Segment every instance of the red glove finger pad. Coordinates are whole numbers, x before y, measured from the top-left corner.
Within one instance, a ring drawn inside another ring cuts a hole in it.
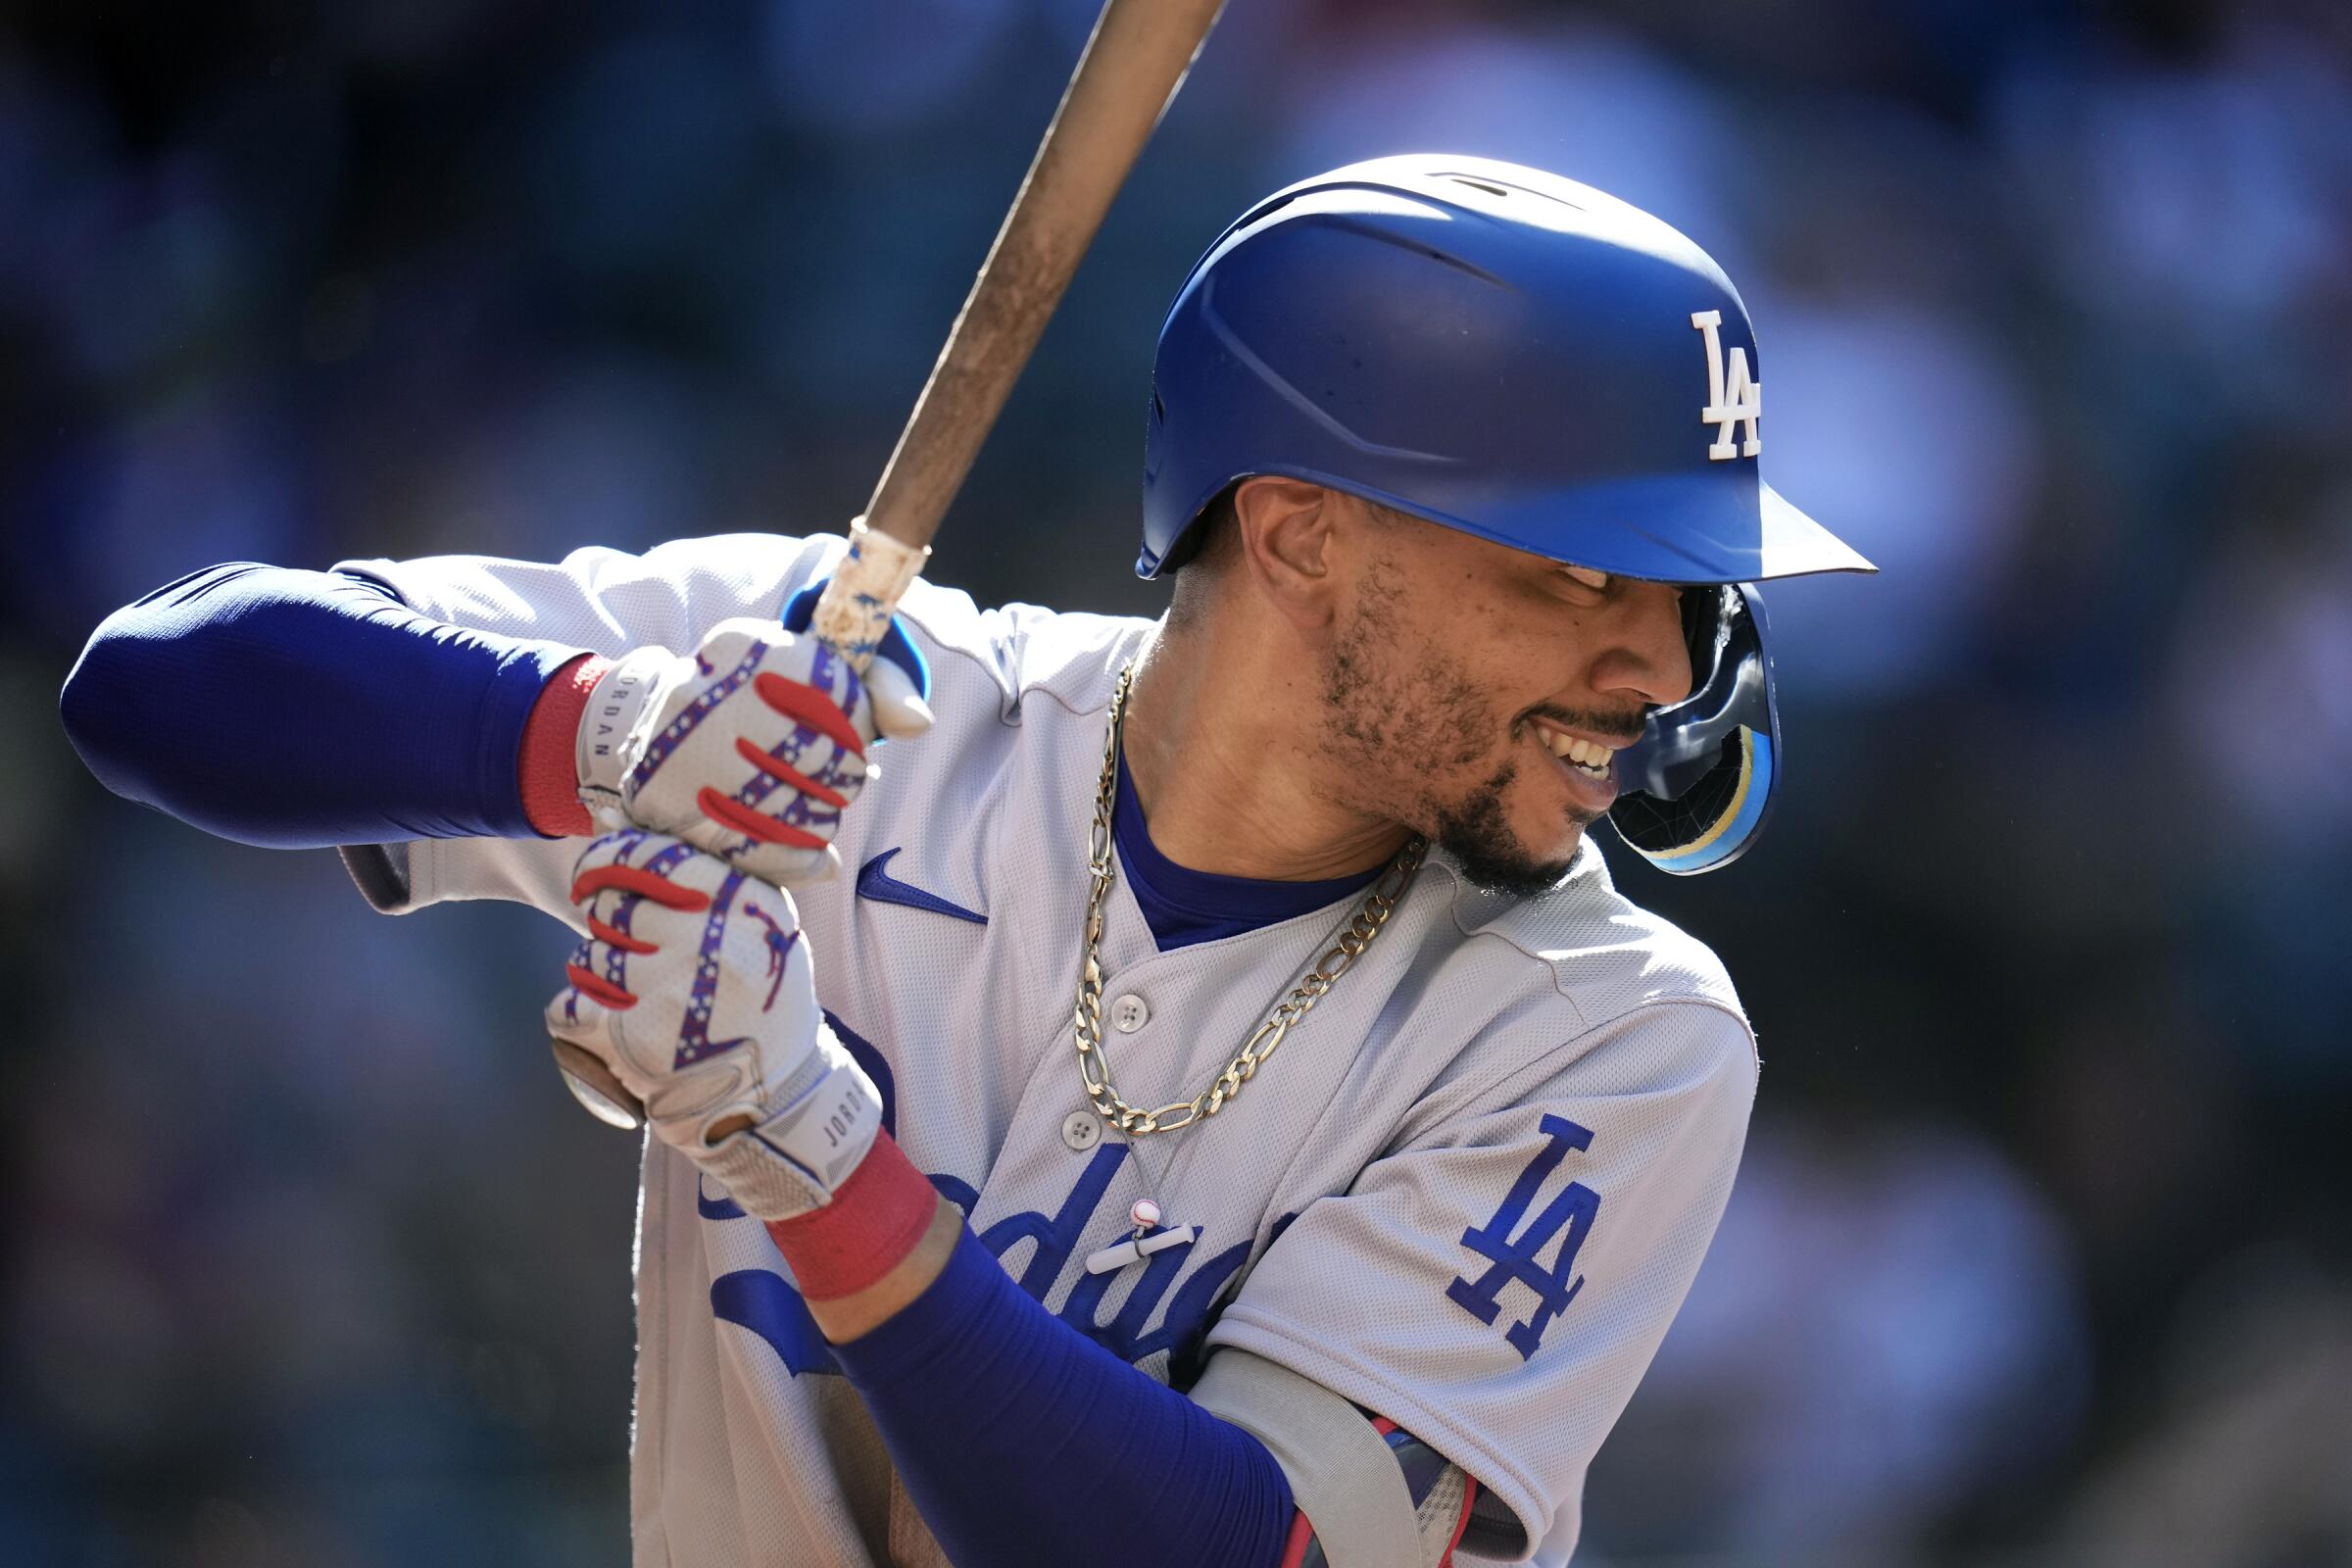
[[[822,838],[750,808],[707,786],[698,792],[697,804],[706,817],[757,841],[803,849],[823,849],[825,842]]]
[[[755,676],[754,687],[760,698],[773,710],[824,735],[852,754],[863,758],[864,744],[850,718],[829,695],[809,686],[767,671]]]
[[[734,747],[742,759],[800,793],[837,809],[846,808],[850,804],[847,796],[808,776],[761,751],[747,738],[738,737]]]
[[[657,945],[634,937],[601,920],[592,914],[586,917],[590,932],[596,939],[629,954],[642,955],[660,952]]]
[[[584,904],[598,892],[615,888],[642,896],[669,909],[687,912],[698,911],[709,907],[711,899],[707,894],[672,883],[658,873],[634,866],[610,864],[593,867],[577,876],[568,896],[574,904]]]
[[[828,1204],[800,1217],[768,1223],[766,1228],[792,1269],[798,1287],[808,1299],[823,1300],[849,1296],[875,1284],[911,1253],[926,1233],[937,1208],[938,1195],[887,1132],[883,1132]]]
[[[576,990],[607,1008],[614,1010],[624,1010],[636,1006],[639,998],[576,963],[566,963],[566,975]]]

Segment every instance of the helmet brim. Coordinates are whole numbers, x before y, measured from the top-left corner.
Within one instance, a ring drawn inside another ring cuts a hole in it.
[[[1761,567],[1753,581],[1833,572],[1876,573],[1878,568],[1857,551],[1786,499],[1769,482],[1760,482]]]
[[[1677,476],[1587,486],[1565,494],[1497,500],[1485,517],[1464,515],[1312,466],[1275,461],[1218,477],[1186,514],[1191,518],[1226,487],[1253,474],[1279,475],[1324,485],[1431,521],[1534,554],[1631,577],[1685,584],[1750,582],[1832,572],[1876,573],[1876,565],[1759,478],[1746,497],[1711,479],[1700,483]],[[1156,577],[1164,563],[1147,545],[1136,563],[1139,577]]]

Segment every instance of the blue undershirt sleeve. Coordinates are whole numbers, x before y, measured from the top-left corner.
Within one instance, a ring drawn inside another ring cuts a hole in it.
[[[379,584],[350,575],[239,564],[212,567],[164,587],[110,616],[94,633],[62,692],[61,716],[77,753],[108,789],[222,837],[264,847],[310,848],[469,836],[537,837],[524,812],[516,771],[523,726],[547,679],[584,649],[466,630],[413,612]]]
[[[1053,1315],[1020,1289],[967,1229],[941,1277],[910,1304],[868,1335],[835,1348],[836,1358],[861,1396],[914,1502],[957,1568],[1015,1568],[1116,1560],[1129,1568],[1275,1568],[1296,1511],[1288,1480],[1263,1443],[1127,1364]]]

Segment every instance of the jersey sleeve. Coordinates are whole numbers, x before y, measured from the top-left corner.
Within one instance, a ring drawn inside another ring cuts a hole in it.
[[[550,564],[475,555],[344,562],[335,570],[378,583],[415,611],[452,625],[564,644],[611,657],[647,645],[687,653],[718,622],[738,616],[776,617],[791,595],[823,576],[844,543],[838,535],[807,538],[742,533],[673,541],[636,555],[605,547],[582,548]],[[497,899],[530,904],[575,926],[578,920],[565,895],[578,841],[456,838],[345,849],[343,858],[371,906],[398,914],[451,900]]]
[[[791,595],[818,578],[843,542],[839,537],[795,538],[768,534],[741,533],[667,542],[636,555],[601,546],[583,548],[551,564],[473,555],[344,562],[335,570],[379,581],[413,609],[458,626],[564,642],[612,657],[645,645],[691,652],[714,624],[739,615],[776,617]]]
[[[1497,1083],[1435,1125],[1410,1130],[1343,1194],[1309,1202],[1272,1243],[1209,1336],[1211,1343],[1267,1358],[1405,1428],[1468,1472],[1521,1528],[1474,1528],[1464,1553],[1564,1563],[1579,1534],[1584,1472],[1630,1398],[1693,1278],[1727,1200],[1743,1143],[1757,1074],[1752,1036],[1737,1012],[1699,1002],[1660,1002],[1641,1007]]]

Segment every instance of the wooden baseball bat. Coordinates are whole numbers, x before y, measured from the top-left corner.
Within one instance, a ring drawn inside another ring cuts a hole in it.
[[[863,514],[850,525],[850,552],[828,582],[812,616],[812,630],[863,670],[869,664],[899,601],[929,557],[933,537],[1105,214],[1221,11],[1225,0],[1106,0],[1072,78]],[[639,1125],[643,1107],[595,1055],[565,1041],[550,1041],[556,1055],[576,1082],[610,1103],[589,1109],[619,1126]]]
[[[862,515],[851,523],[851,552],[830,579],[812,617],[812,630],[863,669],[869,662],[899,600],[928,558],[930,543],[1103,217],[1220,13],[1225,0],[1106,0],[1067,89]]]

